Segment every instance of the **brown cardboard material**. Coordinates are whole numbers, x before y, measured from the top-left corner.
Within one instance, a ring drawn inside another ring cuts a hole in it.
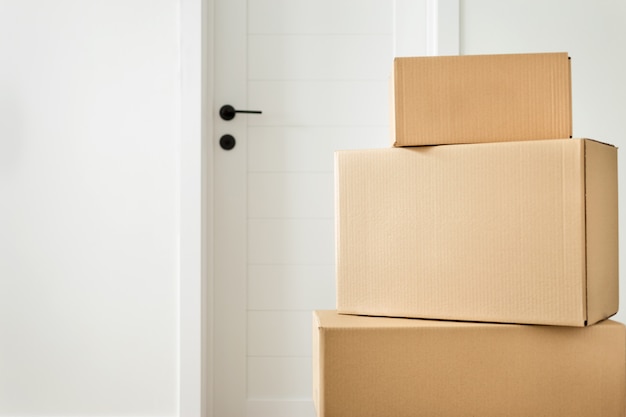
[[[570,138],[572,134],[571,86],[570,63],[567,53],[536,53],[530,54],[480,55],[395,58],[392,78],[391,111],[392,144],[399,147],[409,146]]]
[[[624,325],[610,320],[585,328],[469,323],[351,316],[338,314],[334,311],[318,311],[313,313],[313,397],[318,417],[468,417],[518,417],[539,416],[562,417],[623,417],[625,408],[626,376],[626,335]]]
[[[618,308],[618,263],[617,148],[586,139],[568,139],[343,151],[335,154],[337,297],[339,313],[491,322],[577,326],[591,325],[616,313]]]

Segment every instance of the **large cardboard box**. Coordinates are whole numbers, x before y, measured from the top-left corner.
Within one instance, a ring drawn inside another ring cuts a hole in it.
[[[395,146],[408,146],[566,138],[571,138],[572,131],[570,61],[566,53],[539,53],[532,54],[481,55],[395,58],[392,80],[392,120],[392,141]]]
[[[343,151],[336,152],[336,228],[337,306],[340,313],[493,322],[583,326],[595,323],[616,313],[618,308],[618,253],[617,148],[586,139],[568,139]]]
[[[313,314],[313,395],[318,417],[453,417],[527,417],[531,416],[570,417],[623,417],[625,408],[626,376],[626,352],[625,329],[622,324],[609,320],[587,328],[469,323],[405,319],[362,317],[338,314],[334,311],[318,311]]]

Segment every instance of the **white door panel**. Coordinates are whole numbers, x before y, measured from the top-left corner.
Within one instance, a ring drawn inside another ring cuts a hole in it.
[[[249,356],[266,357],[276,356],[295,357],[306,357],[311,355],[311,341],[310,332],[303,337],[302,328],[310,328],[311,320],[310,311],[257,311],[251,310],[248,314],[248,352]]]
[[[325,35],[330,34],[350,34],[391,33],[393,29],[393,2],[386,0],[317,0],[313,2],[309,0],[250,0],[248,4],[248,11],[250,18],[248,29],[250,34],[270,33],[311,34]],[[419,24],[420,17],[416,16],[415,23]]]
[[[312,370],[310,358],[305,357],[248,356],[248,370],[247,397],[252,400],[270,400],[277,401],[277,399],[305,399],[311,396],[311,388]]]
[[[317,35],[254,35],[249,38],[248,60],[249,64],[249,76],[251,80],[336,79],[344,80],[379,79],[389,74],[389,62],[382,60],[372,63],[372,56],[384,56],[389,55],[389,47],[392,41],[392,37],[389,33],[379,35],[328,35],[321,37]],[[290,56],[289,62],[284,60],[284,56]]]
[[[248,142],[248,164],[250,172],[318,172],[332,173],[334,161],[333,149],[348,149],[369,148],[381,146],[381,138],[385,138],[389,133],[389,126],[316,126],[296,127],[282,126],[278,127],[270,126],[255,126],[247,128],[250,135]]]
[[[252,265],[259,264],[304,264],[326,265],[334,263],[334,219],[248,219],[248,263]]]
[[[263,108],[264,115],[248,122],[250,126],[356,126],[367,125],[384,126],[388,124],[388,80],[324,80],[248,81],[248,100],[250,108]],[[392,57],[390,53],[382,58],[391,63]],[[368,100],[360,99],[366,91]]]
[[[333,186],[333,174],[329,172],[262,172],[260,173],[250,173],[248,179],[248,202],[249,218],[255,218],[332,218],[334,205]]]
[[[248,417],[265,417],[269,416],[274,417],[288,417],[299,416],[314,415],[314,410],[311,401],[307,400],[293,400],[278,402],[252,399],[254,400],[248,400],[246,410]]]
[[[248,309],[253,310],[267,310],[271,311],[290,310],[299,310],[310,311],[314,309],[335,309],[335,284],[333,279],[320,279],[320,277],[332,277],[334,273],[334,265],[250,265],[248,269]]]
[[[403,32],[393,30],[399,13],[416,13],[414,23],[425,30],[426,11],[426,1],[405,2],[349,0],[215,0],[215,109],[227,103],[241,109],[262,110],[262,115],[239,114],[231,121],[214,118],[215,261],[214,270],[214,370],[213,415],[217,417],[267,416],[312,417],[311,310],[335,308],[335,261],[333,152],[338,149],[389,147],[389,80],[396,41],[410,45]],[[227,132],[236,138],[236,147],[228,152],[218,147],[219,138]],[[413,50],[426,51],[426,45],[419,39]]]

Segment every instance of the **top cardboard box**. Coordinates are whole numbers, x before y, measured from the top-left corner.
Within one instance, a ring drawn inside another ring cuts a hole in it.
[[[391,125],[392,144],[397,147],[450,144],[570,138],[572,133],[571,88],[570,61],[567,53],[537,53],[530,54],[481,55],[395,58],[392,76]]]

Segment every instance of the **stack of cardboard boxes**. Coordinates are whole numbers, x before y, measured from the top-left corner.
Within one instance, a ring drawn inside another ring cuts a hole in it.
[[[337,311],[314,311],[313,332],[313,396],[319,417],[512,416],[623,417],[626,409],[626,333],[623,325],[608,319],[618,308],[617,148],[594,140],[572,138],[570,60],[566,53],[400,58],[394,60],[393,93],[393,148],[336,152],[336,184]]]

